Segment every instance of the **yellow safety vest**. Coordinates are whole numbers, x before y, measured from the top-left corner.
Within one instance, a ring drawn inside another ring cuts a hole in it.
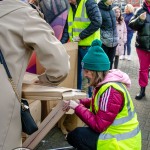
[[[71,7],[70,7],[68,15],[68,30],[70,41],[72,41],[72,38],[78,36],[79,36],[79,35],[84,29],[88,27],[91,22],[88,17],[86,11],[86,9],[85,4],[87,0],[81,0],[76,11],[76,13],[74,19],[73,18],[73,11]],[[79,41],[78,44],[80,46],[90,46],[93,40],[98,39],[100,39],[100,29],[98,30],[88,37],[84,39]]]
[[[102,132],[99,136],[99,138],[97,142],[97,150],[141,150],[141,132],[139,128],[139,123],[137,119],[137,115],[134,109],[133,103],[131,98],[125,86],[126,85],[124,85],[120,83],[109,82],[109,83],[104,84],[100,89],[96,95],[94,101],[94,105],[96,113],[98,112],[99,108],[99,100],[102,94],[110,87],[112,87],[119,91],[123,93],[125,101],[124,102],[124,106],[122,110],[116,117],[113,123],[108,127],[106,131]]]

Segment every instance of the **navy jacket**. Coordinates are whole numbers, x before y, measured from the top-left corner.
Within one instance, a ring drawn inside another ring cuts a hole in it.
[[[127,30],[128,34],[132,32],[132,35],[134,31],[128,26],[130,20],[133,16],[134,14],[133,13],[129,13],[129,14],[124,13],[123,15],[125,23],[126,23]]]

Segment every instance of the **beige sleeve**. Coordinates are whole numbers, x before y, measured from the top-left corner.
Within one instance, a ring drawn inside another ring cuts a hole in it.
[[[47,69],[46,70],[45,73],[38,77],[43,82],[48,83],[54,86],[57,85],[63,81],[66,77],[69,71],[70,67],[69,57],[64,47],[60,42],[54,35],[54,33],[51,27],[46,23],[44,19],[41,18],[36,10],[32,10],[28,9],[31,10],[27,12],[27,16],[23,29],[23,39],[25,44],[28,48],[32,48],[36,50],[36,53],[39,60],[42,66]]]

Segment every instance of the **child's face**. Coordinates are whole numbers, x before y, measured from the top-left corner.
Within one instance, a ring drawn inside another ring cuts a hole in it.
[[[84,77],[85,77],[91,80],[93,77],[93,71],[88,70],[84,69],[83,70]]]
[[[115,10],[116,18],[119,18],[121,13],[119,9],[117,9]]]

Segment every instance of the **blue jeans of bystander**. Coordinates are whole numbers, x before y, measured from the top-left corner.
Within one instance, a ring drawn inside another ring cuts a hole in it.
[[[127,33],[127,41],[124,45],[124,56],[126,53],[126,49],[127,51],[127,55],[130,55],[131,53],[131,41],[133,36],[133,32],[129,32],[131,33]]]
[[[83,58],[86,54],[87,53],[89,48],[91,47],[89,46],[79,46],[78,49],[78,69],[77,84],[77,88],[81,90],[82,88],[82,75],[83,77],[82,72],[82,67],[81,63]],[[92,95],[92,89],[90,86],[88,89],[88,94],[90,98]]]

